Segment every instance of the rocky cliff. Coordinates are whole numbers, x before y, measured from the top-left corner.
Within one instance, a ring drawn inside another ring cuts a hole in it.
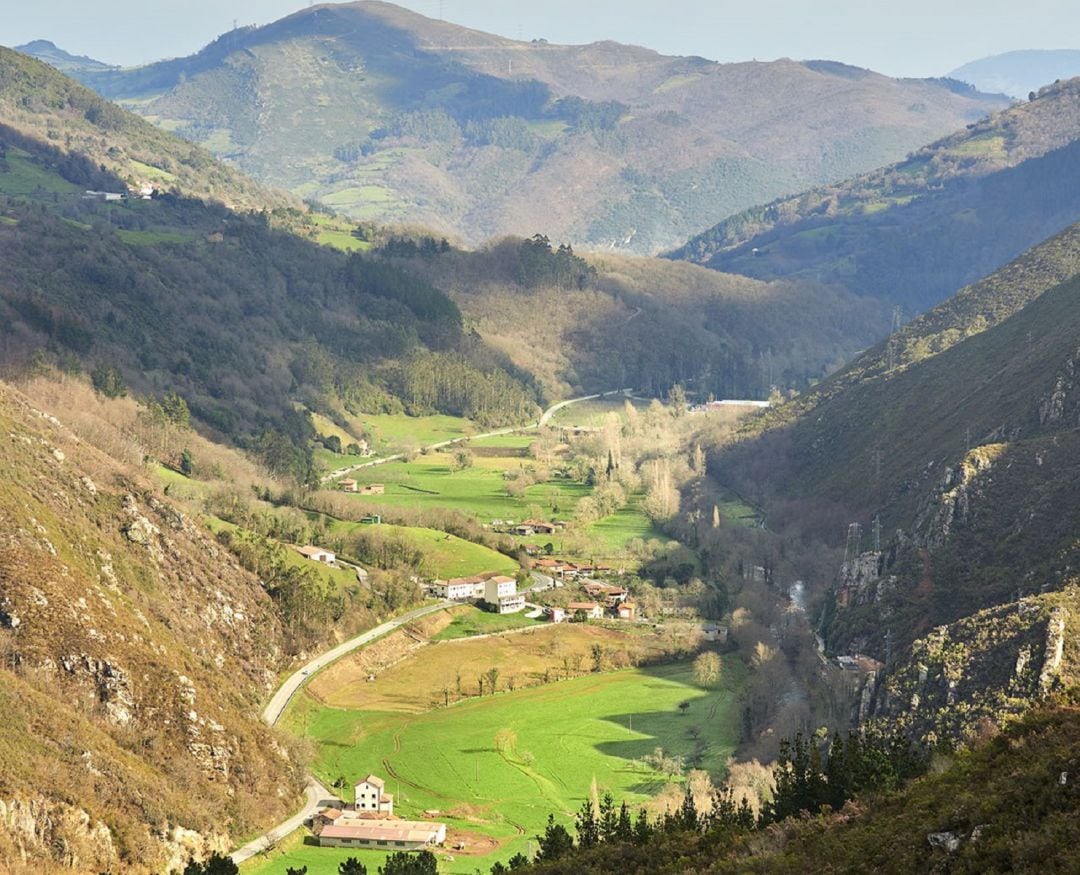
[[[0,870],[18,873],[48,870],[160,872],[178,864],[192,851],[229,847],[234,838],[294,808],[302,774],[294,754],[257,720],[260,700],[274,684],[282,637],[271,602],[256,578],[245,572],[190,518],[154,492],[137,467],[121,464],[78,438],[62,421],[10,387],[0,386],[0,616],[0,710],[6,723],[0,737]]]

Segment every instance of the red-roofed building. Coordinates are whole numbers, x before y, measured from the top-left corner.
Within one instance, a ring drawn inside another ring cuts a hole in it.
[[[604,611],[601,605],[595,602],[572,602],[566,608],[567,612],[570,616],[575,617],[580,613],[585,615],[586,619],[602,619]]]

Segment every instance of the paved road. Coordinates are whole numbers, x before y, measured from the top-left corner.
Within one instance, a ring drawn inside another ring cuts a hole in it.
[[[379,637],[423,616],[456,604],[453,600],[444,602],[419,608],[388,621],[325,652],[316,657],[294,673],[282,684],[264,709],[262,716],[264,721],[272,726],[276,724],[291,699],[314,673]]]
[[[267,850],[304,824],[304,822],[314,814],[322,801],[337,798],[313,777],[309,775],[305,793],[305,804],[302,810],[293,817],[235,851],[231,855],[233,862],[239,864]]]
[[[570,405],[616,394],[628,395],[632,389],[621,389],[562,401],[547,408],[536,423],[523,426],[507,427],[475,435],[443,441],[426,446],[423,450],[434,451],[472,440],[478,440],[511,434],[547,425],[556,412]],[[322,477],[320,482],[327,483],[355,471],[372,467],[403,459],[406,455],[399,453],[364,462],[357,463],[334,471]]]
[[[421,617],[456,604],[451,601],[445,601],[408,612],[349,640],[314,658],[286,679],[263,710],[262,720],[272,726],[277,723],[291,699],[316,672],[377,638]],[[329,791],[313,776],[308,774],[304,806],[297,814],[233,852],[231,856],[234,862],[239,864],[264,851],[304,824],[317,810],[321,801],[337,797]]]

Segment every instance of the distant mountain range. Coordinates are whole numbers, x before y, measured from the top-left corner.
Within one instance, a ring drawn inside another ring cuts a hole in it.
[[[1078,78],[1043,89],[1036,99],[1016,105],[912,153],[905,161],[836,184],[824,186],[739,213],[689,241],[672,255],[716,268],[761,279],[810,278],[901,305],[908,316],[933,306],[959,288],[990,273],[1031,246],[1080,219],[1080,83]]]
[[[1073,78],[1080,75],[1080,50],[1067,50],[1019,50],[991,56],[968,63],[949,73],[949,77],[970,83],[980,90],[990,93],[1002,93],[1025,100],[1029,94],[1058,80]]]
[[[695,57],[666,57],[649,50],[607,42],[577,47],[515,41],[456,26],[374,1],[309,8],[265,27],[240,29],[224,35],[196,55],[128,70],[108,70],[74,62],[50,44],[31,44],[26,51],[66,68],[87,85],[236,164],[256,178],[323,202],[354,218],[426,226],[473,244],[506,233],[541,233],[578,244],[648,253],[671,247],[723,217],[771,198],[880,166],[1008,103],[950,80],[898,80],[830,61],[719,64]]]

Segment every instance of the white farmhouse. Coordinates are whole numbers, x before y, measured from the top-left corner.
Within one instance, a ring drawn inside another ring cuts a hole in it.
[[[369,775],[354,786],[354,809],[358,812],[371,812],[377,814],[393,815],[393,796],[384,792],[385,782],[373,774]]]

